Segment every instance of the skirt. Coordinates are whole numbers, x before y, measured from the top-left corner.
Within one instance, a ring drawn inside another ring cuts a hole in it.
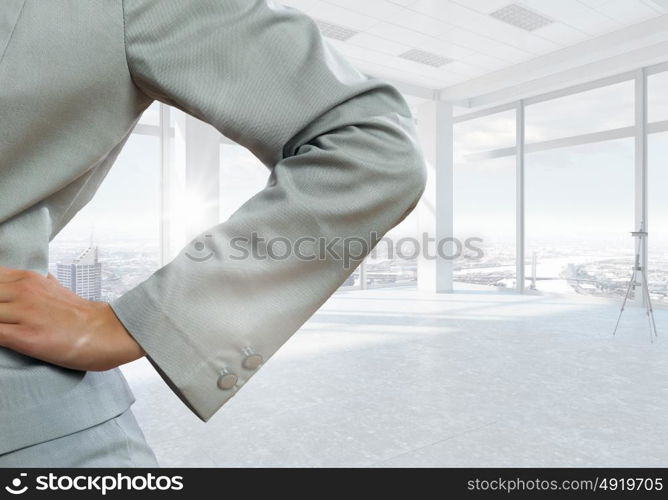
[[[115,417],[93,426],[67,435],[16,450],[0,455],[0,468],[27,468],[31,467],[58,468],[108,467],[113,468],[157,468],[159,465],[153,451],[148,444],[130,408]]]

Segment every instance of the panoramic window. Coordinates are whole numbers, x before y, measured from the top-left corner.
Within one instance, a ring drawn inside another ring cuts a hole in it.
[[[526,128],[526,144],[632,126],[635,118],[634,97],[634,81],[626,81],[620,83],[584,92],[526,106],[525,112]]]
[[[630,235],[634,222],[634,141],[630,138],[533,153],[526,156],[525,182],[526,223],[526,277],[530,285],[542,290],[563,291],[603,295],[618,295],[624,292],[632,263],[633,241]]]

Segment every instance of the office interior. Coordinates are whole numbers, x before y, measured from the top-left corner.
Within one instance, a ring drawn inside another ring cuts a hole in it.
[[[355,271],[345,283],[208,423],[201,422],[183,405],[144,358],[121,367],[138,399],[132,408],[162,466],[195,467],[632,467],[665,466],[668,456],[664,419],[668,406],[668,0],[287,0],[278,3],[301,10],[316,21],[327,43],[364,74],[389,81],[401,92],[412,111],[428,171],[428,182],[419,205]],[[97,196],[51,244],[51,267],[63,283],[79,272],[80,294],[111,301],[169,262],[195,234],[223,221],[266,184],[269,171],[257,158],[207,124],[157,101],[146,111]],[[445,243],[441,252],[414,250],[424,236]]]

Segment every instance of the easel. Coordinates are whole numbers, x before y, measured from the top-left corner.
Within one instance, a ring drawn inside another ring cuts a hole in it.
[[[641,223],[639,231],[634,231],[630,234],[636,239],[635,250],[635,263],[633,267],[633,271],[615,328],[613,332],[613,336],[615,335],[627,302],[632,292],[634,292],[639,284],[642,288],[642,293],[643,303],[646,307],[646,315],[647,313],[650,329],[650,341],[654,343],[654,338],[658,337],[654,318],[652,305],[648,287],[646,267],[641,261],[641,254],[646,254],[645,250],[648,234],[645,230],[643,221]],[[637,281],[640,277],[640,282]]]

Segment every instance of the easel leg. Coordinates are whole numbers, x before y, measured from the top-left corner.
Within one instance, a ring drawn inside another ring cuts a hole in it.
[[[645,302],[646,306],[646,314],[648,319],[650,331],[650,340],[653,344],[654,338],[653,321],[653,315],[650,300],[648,288],[647,284],[643,276],[643,282],[642,286],[643,290],[643,298]]]
[[[634,271],[628,286],[627,290],[618,318],[615,328],[613,332],[613,336],[615,335],[619,325],[623,313],[632,289],[634,285],[636,277],[635,271]]]
[[[649,287],[646,275],[645,273],[643,284],[644,284],[644,290],[646,298],[647,309],[647,313],[649,322],[650,330],[650,334],[653,343],[653,339],[658,337],[653,311],[653,308],[649,291]]]

